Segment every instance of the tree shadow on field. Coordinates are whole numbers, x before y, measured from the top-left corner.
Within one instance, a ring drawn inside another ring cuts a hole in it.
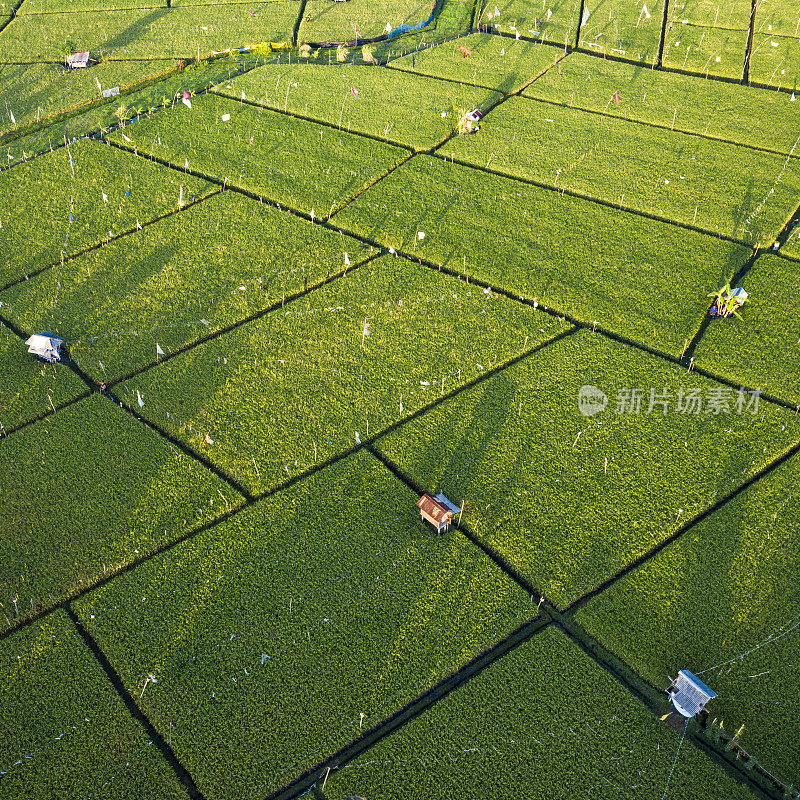
[[[509,376],[508,370],[503,370],[480,386],[469,391],[479,393],[479,398],[472,407],[467,420],[456,408],[437,435],[438,442],[431,445],[436,455],[433,459],[423,454],[419,460],[424,463],[439,462],[443,465],[435,469],[440,476],[435,489],[451,494],[453,502],[459,502],[475,491],[480,491],[483,487],[474,485],[471,475],[482,463],[494,440],[504,437],[504,431],[518,386],[516,380]],[[442,447],[447,448],[447,456],[440,452]],[[447,443],[458,440],[452,448]]]
[[[99,269],[91,254],[79,259],[79,263],[91,259],[91,274],[74,272],[78,279],[73,283],[55,266],[49,279],[62,283],[63,288],[53,289],[58,303],[37,314],[33,327],[53,330],[71,341],[82,341],[85,349],[92,351],[107,365],[107,377],[113,379],[142,366],[136,347],[132,359],[128,354],[129,344],[140,341],[140,337],[132,338],[131,331],[158,324],[164,325],[175,320],[176,315],[169,313],[176,298],[165,294],[162,321],[145,314],[143,320],[128,303],[138,296],[145,311],[152,308],[157,299],[146,286],[166,265],[171,263],[182,248],[180,240],[164,242],[144,255],[134,247],[126,254],[131,242],[122,240],[104,248],[107,253]],[[182,333],[193,335],[197,328],[173,326],[162,332],[162,337]],[[127,315],[120,316],[120,308],[129,308]],[[23,293],[29,285],[27,281],[20,286]]]
[[[743,224],[748,214],[756,210],[751,208],[753,200],[753,187],[754,181],[752,177],[748,181],[746,192],[743,194],[740,204],[735,208],[731,208],[732,230],[732,237],[746,238],[750,232],[743,229]],[[753,242],[760,240],[760,231],[757,226],[757,220],[753,219],[754,224],[752,232]]]
[[[169,8],[158,8],[152,10],[147,15],[102,43],[97,45],[100,50],[106,53],[124,48],[151,34],[151,24],[171,14],[173,10]]]

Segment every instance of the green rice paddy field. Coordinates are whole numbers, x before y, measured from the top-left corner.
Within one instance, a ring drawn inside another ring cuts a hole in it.
[[[800,13],[791,3],[547,1],[276,0],[249,5],[208,0],[23,0],[0,11],[0,799],[373,800],[508,798],[671,800],[797,800],[799,783],[800,511],[797,495],[800,436],[800,111],[796,101]],[[717,693],[703,713],[687,720],[670,706],[666,688],[681,669],[693,671]],[[417,500],[442,492],[456,510],[442,534],[420,517]],[[710,318],[711,297],[729,283],[750,295],[736,316]],[[27,337],[40,333],[62,339],[60,363],[46,363],[27,351]],[[89,68],[67,71],[64,56],[88,49]]]

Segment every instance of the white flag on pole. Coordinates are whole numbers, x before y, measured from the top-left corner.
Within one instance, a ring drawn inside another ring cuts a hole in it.
[[[101,191],[103,201],[107,204],[108,203],[108,199],[106,194],[105,193]]]
[[[158,343],[156,343],[156,351],[157,355],[165,355],[165,353]]]
[[[344,260],[345,266],[349,266],[352,264],[351,263],[348,255],[346,251],[344,254]]]
[[[588,8],[584,9],[584,14],[582,20],[582,25],[585,25],[589,18],[590,14],[590,12]]]
[[[138,389],[137,390],[137,400],[140,407],[144,407],[144,402],[140,393]]]
[[[646,19],[652,18],[651,17],[651,15],[646,6],[646,4],[643,4],[643,11]]]

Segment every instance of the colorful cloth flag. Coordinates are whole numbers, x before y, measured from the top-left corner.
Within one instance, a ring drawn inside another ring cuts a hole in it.
[[[613,101],[614,100],[615,104],[619,104],[621,101],[621,95],[619,90],[616,90],[612,96]]]
[[[351,86],[351,92],[354,98],[358,99],[358,91],[355,89],[356,88]]]

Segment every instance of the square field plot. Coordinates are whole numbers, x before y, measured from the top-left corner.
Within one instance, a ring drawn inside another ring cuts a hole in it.
[[[800,104],[792,102],[786,94],[675,73],[645,69],[636,66],[574,53],[529,86],[525,91],[526,96],[669,128],[788,154],[795,143],[800,122]],[[620,103],[614,101],[614,92],[619,92]]]
[[[256,69],[214,88],[218,93],[238,99],[243,95],[250,101],[337,126],[341,130],[360,132],[419,150],[430,148],[440,143],[453,132],[464,115],[475,108],[484,110],[502,96],[493,91],[393,70],[355,66],[343,67],[302,64],[294,66],[281,66],[278,74],[273,66]]]
[[[659,722],[601,668],[552,626],[524,643],[328,778],[325,795],[340,800],[349,796],[401,800],[429,800],[432,796],[452,800],[505,800],[509,797],[620,800],[661,796],[669,781],[669,795],[684,800],[746,800],[752,795],[688,743],[683,746],[670,776],[680,736]]]
[[[586,196],[737,239],[746,243],[771,242],[796,211],[800,189],[800,160],[754,150],[586,111],[513,97],[483,118],[479,135],[453,137],[438,151],[441,155]]]
[[[754,36],[750,65],[749,79],[754,83],[776,88],[798,90],[800,86],[800,39],[769,34],[765,37],[763,31]]]
[[[5,327],[0,326],[0,427],[6,433],[47,413],[89,391],[86,386],[65,364],[49,364],[41,361],[28,352],[23,338],[18,337]],[[5,311],[0,302],[0,315]]]
[[[574,45],[579,21],[580,3],[576,0],[553,0],[544,3],[540,6],[527,0],[486,0],[482,4],[481,13],[476,15],[476,24],[484,29],[488,29],[515,36],[567,46]]]
[[[80,252],[178,208],[181,198],[181,185],[186,199],[193,193],[201,197],[213,189],[206,181],[185,175],[89,139],[57,150],[15,167],[0,175],[0,287],[25,278],[31,273],[59,262],[61,258]]]
[[[797,536],[797,521],[800,514],[800,459],[795,455],[682,535],[660,553],[615,583],[579,612],[578,619],[608,647],[652,683],[663,686],[681,668],[694,672],[719,695],[708,706],[711,716],[723,721],[729,737],[744,725],[737,742],[771,773],[787,784],[800,782],[800,702],[797,689],[797,666],[800,655],[800,549]]]
[[[584,4],[584,16],[580,31],[579,47],[587,49],[594,53],[604,53],[652,63],[656,60],[660,41],[664,7],[664,0],[658,0],[649,7],[646,2],[632,3],[628,0],[587,0]]]
[[[730,318],[712,320],[695,352],[696,363],[718,374],[794,404],[800,404],[800,328],[795,305],[800,289],[800,263],[769,255],[760,256],[741,283],[749,294],[749,303],[740,311],[742,319]]]
[[[8,309],[16,323],[33,333],[48,329],[66,338],[72,358],[97,381],[110,383],[231,326],[346,269],[346,261],[357,262],[363,249],[357,241],[234,193],[225,191],[139,232],[84,254],[0,293],[0,315]]]
[[[794,0],[760,0],[757,6],[754,31],[769,36],[774,36],[778,35],[797,38],[800,33],[800,9]]]
[[[564,327],[555,320],[530,308],[400,259],[386,257],[367,264],[289,304],[169,360],[117,388],[120,398],[154,421],[196,448],[255,492],[270,490],[289,478],[341,454],[420,409],[441,399],[445,394],[559,333]]]
[[[669,21],[675,25],[684,24],[732,30],[747,31],[752,11],[752,5],[751,0],[724,0],[720,3],[716,0],[670,0],[669,7]]]
[[[482,33],[460,38],[456,41],[439,45],[391,62],[390,67],[490,88],[506,93],[516,91],[532,81],[551,67],[564,54],[557,49],[522,40],[516,41],[490,34]]]
[[[17,16],[3,31],[3,50],[0,54],[0,62],[62,61],[66,45],[72,51],[89,50],[95,58],[127,59],[132,58],[186,58],[260,42],[290,42],[300,3],[273,2],[251,5],[241,4],[114,11],[85,12],[72,14],[33,14]]]
[[[608,579],[732,491],[800,439],[800,420],[790,411],[716,384],[667,362],[584,331],[558,341],[377,440],[377,448],[426,492],[443,492],[457,505],[466,500],[465,522],[485,542],[501,554],[535,588],[563,607]]]
[[[161,60],[145,62],[104,62],[91,68],[68,71],[62,64],[25,64],[0,66],[0,134],[33,123],[40,122],[48,117],[75,109],[101,99],[101,89],[117,87],[123,89],[172,71],[174,62]]]
[[[672,28],[668,27],[665,33],[665,41],[662,62],[665,67],[693,73],[702,76],[708,74],[737,79],[741,79],[743,73],[747,39],[747,30],[731,30],[720,28],[710,28],[676,22]]]
[[[427,0],[351,0],[337,3],[330,0],[308,0],[298,34],[298,41],[315,43],[330,42],[344,42],[377,37],[391,32],[403,25],[415,25],[426,22],[432,14],[432,3]]]
[[[172,770],[137,721],[133,719],[65,612],[58,611],[0,641],[0,796],[6,800],[23,797],[27,800],[49,800],[55,797],[99,797],[114,800],[136,797],[157,797],[166,800],[187,800],[188,796]]]
[[[213,94],[207,94],[191,99],[192,109],[178,103],[173,110],[136,123],[112,134],[112,140],[169,161],[180,168],[189,168],[309,214],[322,218],[354,196],[408,156],[407,151],[328,127],[301,120]]]
[[[335,217],[336,224],[364,236],[534,300],[558,311],[615,331],[679,355],[700,324],[708,308],[707,293],[717,288],[744,263],[751,251],[742,246],[576,198],[426,156],[418,156],[359,197]]]
[[[197,528],[239,504],[241,499],[229,486],[107,400],[94,395],[8,437],[0,442],[0,472],[4,476],[0,496],[3,508],[0,524],[0,592],[7,617],[16,622],[12,600],[17,597],[19,616],[58,601],[168,542]]]
[[[420,522],[414,494],[368,454],[361,452],[267,499],[81,599],[78,612],[126,684],[131,685],[147,716],[165,737],[171,732],[172,747],[209,800],[266,797],[392,714],[536,614],[531,597],[455,530],[441,538]],[[148,674],[157,679],[139,696]]]

